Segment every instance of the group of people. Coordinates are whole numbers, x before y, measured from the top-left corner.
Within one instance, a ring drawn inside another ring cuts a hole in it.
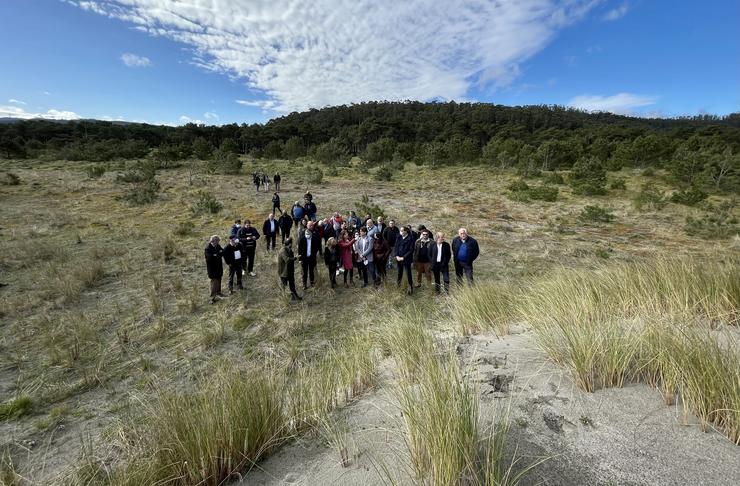
[[[269,190],[270,180],[269,176],[265,173],[261,171],[255,171],[252,175],[253,184],[256,186],[256,190],[259,194],[261,186],[264,192],[268,192]],[[281,177],[279,173],[275,173],[272,178],[275,188],[275,190],[279,192],[280,190]]]
[[[235,280],[237,289],[243,289],[242,277],[247,274],[254,277],[254,263],[257,241],[264,236],[266,250],[270,252],[276,249],[277,235],[281,236],[282,246],[278,255],[278,275],[284,289],[289,287],[292,300],[302,300],[296,290],[295,277],[296,260],[300,265],[304,290],[315,285],[318,262],[322,260],[327,270],[331,288],[337,288],[340,276],[344,287],[354,286],[355,270],[362,287],[377,287],[387,280],[389,271],[396,267],[396,283],[400,287],[406,275],[409,295],[425,280],[437,293],[450,291],[449,263],[453,263],[458,284],[464,280],[473,285],[473,264],[479,254],[478,242],[462,227],[449,244],[443,231],[435,233],[421,224],[415,230],[409,225],[398,227],[393,219],[386,222],[382,216],[374,218],[369,214],[360,219],[353,210],[343,216],[336,211],[331,218],[318,219],[316,206],[310,193],[304,194],[303,205],[297,200],[290,213],[282,210],[279,218],[275,218],[275,196],[279,212],[279,197],[276,191],[273,197],[273,209],[264,221],[261,235],[250,220],[236,220],[231,229],[228,244],[222,247],[218,235],[212,236],[205,250],[206,265],[211,283],[211,303],[222,297],[221,282],[224,273],[222,261],[228,265],[228,290],[233,293]],[[297,242],[294,252],[294,235]],[[414,282],[414,269],[416,274],[416,286]]]

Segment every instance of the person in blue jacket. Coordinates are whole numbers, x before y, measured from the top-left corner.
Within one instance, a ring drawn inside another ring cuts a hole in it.
[[[304,218],[305,212],[304,208],[299,201],[296,201],[292,208],[291,212],[292,214],[294,225],[296,228],[300,225],[300,221]]]
[[[473,263],[479,255],[479,247],[477,242],[473,237],[469,236],[465,228],[460,228],[457,235],[453,240],[452,247],[454,266],[457,279],[457,283],[461,285],[464,273],[469,285],[473,286]]]

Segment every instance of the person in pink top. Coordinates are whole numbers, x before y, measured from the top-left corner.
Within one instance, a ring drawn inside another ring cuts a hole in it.
[[[349,286],[347,282],[347,275],[349,274],[350,285],[354,285],[353,280],[353,246],[355,242],[354,238],[350,239],[347,230],[341,232],[340,240],[338,244],[339,245],[340,261],[340,267],[343,271],[344,275],[344,283],[345,287]]]

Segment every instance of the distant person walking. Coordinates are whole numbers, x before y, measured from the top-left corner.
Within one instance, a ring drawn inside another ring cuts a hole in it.
[[[479,255],[479,245],[475,239],[469,236],[465,228],[458,229],[458,236],[453,239],[452,246],[453,257],[457,283],[461,285],[464,272],[469,285],[473,286],[473,263]]]
[[[278,257],[278,273],[284,290],[286,286],[289,286],[292,301],[302,300],[302,298],[297,294],[295,284],[294,270],[296,257],[294,255],[292,248],[292,238],[288,236],[285,241]]]
[[[443,280],[445,293],[448,293],[450,280],[449,275],[449,263],[451,259],[451,249],[450,244],[445,241],[445,236],[443,232],[438,232],[436,236],[436,241],[431,250],[432,271],[434,276],[435,286],[436,293],[439,293],[441,289],[440,275]]]
[[[279,214],[283,213],[282,212],[280,205],[280,197],[277,192],[275,192],[272,198],[272,213],[275,214],[275,210],[277,209],[278,213]]]
[[[310,221],[316,221],[317,208],[316,204],[312,200],[312,198],[305,200],[304,205],[305,214]]]
[[[244,224],[238,233],[238,237],[244,249],[245,255],[242,266],[243,270],[246,270],[252,277],[257,276],[253,269],[254,265],[255,253],[257,241],[260,237],[259,232],[251,226],[251,220],[245,220]]]
[[[222,261],[223,253],[223,249],[220,245],[220,239],[218,235],[214,235],[210,237],[209,242],[204,251],[207,270],[207,274],[210,280],[210,302],[213,304],[219,297],[223,297],[221,290],[221,285],[223,273],[223,266]]]
[[[259,193],[261,182],[261,178],[259,174],[258,173],[254,173],[253,176],[253,183],[256,187],[256,192]]]
[[[395,258],[398,267],[397,284],[400,288],[403,277],[404,270],[406,272],[408,284],[408,288],[407,292],[410,296],[413,292],[413,286],[412,267],[414,251],[414,243],[412,239],[410,227],[406,226],[400,229],[400,237],[396,239],[395,252]]]
[[[262,176],[262,184],[264,187],[265,192],[269,192],[269,179],[267,175],[263,173]]]
[[[273,181],[275,185],[275,190],[278,192],[280,192],[281,187],[281,177],[279,173],[275,173],[275,174],[273,177]]]
[[[270,212],[267,219],[263,222],[263,234],[266,240],[266,251],[274,250],[275,248],[277,234],[279,233],[279,227],[278,223],[274,218],[274,214]]]
[[[234,277],[236,276],[237,286],[239,290],[243,290],[242,277],[242,260],[244,256],[244,250],[236,235],[229,237],[229,244],[223,249],[223,259],[229,265],[228,283],[229,293],[233,294]]]
[[[284,243],[286,238],[290,236],[290,232],[293,225],[293,221],[291,217],[287,211],[283,211],[281,215],[278,220],[278,225],[280,229],[281,239],[281,243]]]

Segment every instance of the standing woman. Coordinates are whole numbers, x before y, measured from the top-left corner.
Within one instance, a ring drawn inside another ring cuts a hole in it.
[[[223,250],[220,244],[220,239],[218,235],[214,235],[209,239],[209,243],[205,249],[205,258],[207,269],[207,273],[210,280],[210,302],[214,304],[218,297],[223,297],[221,290],[221,284],[223,273],[223,263],[222,265]]]
[[[390,248],[387,242],[382,238],[381,233],[378,232],[374,234],[373,245],[373,256],[376,272],[376,284],[378,284],[386,278],[386,267],[390,253]]]
[[[354,238],[350,239],[347,231],[346,230],[341,233],[339,244],[338,242],[340,253],[340,261],[341,267],[344,271],[344,283],[345,287],[349,286],[347,282],[347,275],[349,272],[350,280],[350,284],[353,284],[353,246],[355,242]]]
[[[327,241],[324,251],[324,262],[328,269],[332,289],[336,287],[336,280],[337,270],[340,258],[339,251],[335,237],[330,237]]]

